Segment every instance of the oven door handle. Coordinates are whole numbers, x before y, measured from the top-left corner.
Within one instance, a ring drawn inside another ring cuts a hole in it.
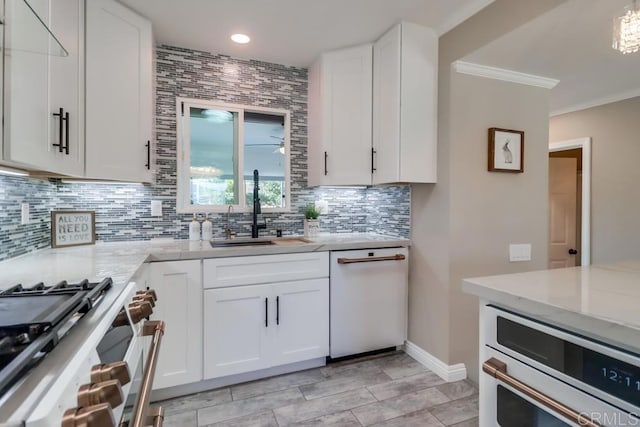
[[[576,411],[524,383],[508,374],[507,373],[507,364],[493,357],[483,363],[482,368],[485,373],[510,386],[514,389],[542,405],[548,409],[564,417],[581,426],[592,427],[601,427],[600,424],[592,420],[582,413]]]
[[[166,324],[162,321],[146,321],[142,327],[143,336],[152,336],[143,376],[141,388],[139,394],[130,424],[131,427],[143,427],[149,425],[158,426],[162,426],[164,414],[162,408],[149,408],[149,404],[160,347]]]

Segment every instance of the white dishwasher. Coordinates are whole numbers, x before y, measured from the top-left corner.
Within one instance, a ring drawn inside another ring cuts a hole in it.
[[[330,261],[330,357],[337,358],[405,344],[407,331],[408,269],[408,248],[385,248],[344,251],[331,251]]]

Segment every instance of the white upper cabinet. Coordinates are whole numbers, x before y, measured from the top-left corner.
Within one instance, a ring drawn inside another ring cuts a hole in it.
[[[86,33],[86,177],[91,178],[146,182],[151,182],[153,178],[151,168],[152,160],[153,52],[151,22],[113,0],[92,0],[87,2]]]
[[[324,53],[309,71],[308,107],[308,186],[329,185],[362,185],[400,183],[436,183],[437,105],[437,78],[438,36],[432,29],[404,22],[390,30],[372,45],[367,45]]]
[[[393,28],[379,39],[374,45],[373,76],[373,138],[374,160],[373,184],[380,184],[404,182],[411,183],[435,183],[437,175],[436,170],[437,158],[437,74],[438,40],[437,34],[431,29],[414,24],[403,22]]]
[[[372,45],[366,45],[329,52],[322,55],[309,71],[308,110],[308,182],[309,186],[326,185],[371,185],[372,83]]]
[[[4,139],[3,159],[31,168],[64,175],[83,176],[84,166],[84,0],[35,0],[29,2],[32,12],[23,1],[6,2],[5,57]],[[47,25],[66,49],[67,56],[43,24]],[[33,12],[37,13],[41,23]]]

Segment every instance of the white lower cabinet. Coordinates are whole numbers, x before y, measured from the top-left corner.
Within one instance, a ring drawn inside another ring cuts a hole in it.
[[[221,271],[230,271],[225,277],[229,280],[242,272],[235,270],[240,258],[213,259],[204,261],[204,376],[207,379],[248,372],[322,357],[329,355],[329,280],[328,253],[316,253],[317,268],[303,268],[300,276],[311,275],[310,271],[315,271],[315,278],[303,278],[291,280],[291,273],[283,269],[282,274],[286,279],[278,279],[276,275],[267,275],[269,283],[246,284],[238,286],[219,287]],[[272,263],[292,262],[296,266],[298,261],[308,262],[309,254],[271,255],[267,264],[264,257],[243,257],[243,271],[248,275]],[[256,264],[251,266],[250,259],[255,259]]]
[[[270,331],[266,322],[269,285],[264,285],[225,288],[204,290],[204,378],[211,378],[261,369],[268,367],[270,363],[267,350]]]
[[[327,356],[329,352],[329,281],[327,277],[322,279],[308,280],[297,282],[288,282],[272,285],[272,289],[276,299],[276,318],[274,331],[272,355],[273,365],[278,365]]]
[[[249,286],[211,289],[204,290],[205,321],[204,326],[204,378],[207,379],[253,371],[325,356],[329,354],[329,278],[318,279]]]
[[[166,321],[166,327],[162,342],[154,380],[154,389],[160,389],[200,381],[202,377],[202,298],[201,260],[195,260],[151,263],[149,269],[149,286],[156,291],[158,300],[151,318]]]

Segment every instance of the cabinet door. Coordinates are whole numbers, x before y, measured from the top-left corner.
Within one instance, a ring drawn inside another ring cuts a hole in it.
[[[269,306],[274,302],[269,300],[269,293],[270,285],[256,285],[204,290],[204,378],[206,379],[252,371],[270,367],[269,342],[269,332],[272,328],[274,320],[269,314]]]
[[[150,22],[114,0],[92,0],[87,2],[86,35],[86,141],[86,177],[93,178],[147,182],[152,180],[147,144],[151,145],[152,95],[152,38]]]
[[[310,142],[313,146],[310,150],[309,185],[371,185],[372,63],[372,45],[368,44],[323,54],[319,64],[311,70],[309,99],[310,109]]]
[[[272,365],[279,365],[321,357],[329,355],[329,278],[280,283],[272,285],[272,295],[276,306],[274,322],[275,334],[273,341],[273,356]]]
[[[84,170],[84,159],[82,126],[84,122],[82,89],[84,61],[84,36],[83,32],[84,14],[83,2],[79,0],[36,0],[29,2],[33,12],[21,1],[6,2],[5,99],[5,132],[4,159],[38,169],[61,174],[81,176]],[[52,30],[68,52],[68,56],[61,56],[60,49],[38,17]],[[61,108],[70,115],[68,123],[61,123],[60,116],[54,116]]]
[[[436,150],[437,132],[437,66],[438,50],[437,36],[431,29],[414,24],[404,22],[393,28],[379,39],[374,45],[373,110],[373,146],[375,151],[374,164],[376,169],[372,178],[374,184],[395,183],[399,182],[432,183],[436,182],[437,154]]]
[[[399,156],[400,146],[400,102],[401,84],[400,80],[401,72],[401,26],[396,26],[374,44],[374,60],[373,67],[374,71],[373,86],[373,141],[375,170],[372,175],[373,184],[397,182],[399,177],[400,160]]]
[[[195,382],[202,380],[202,303],[201,260],[151,263],[149,270],[149,286],[156,291],[158,300],[154,309],[153,318],[166,321],[166,328],[162,343],[154,381],[154,389],[170,387]]]

